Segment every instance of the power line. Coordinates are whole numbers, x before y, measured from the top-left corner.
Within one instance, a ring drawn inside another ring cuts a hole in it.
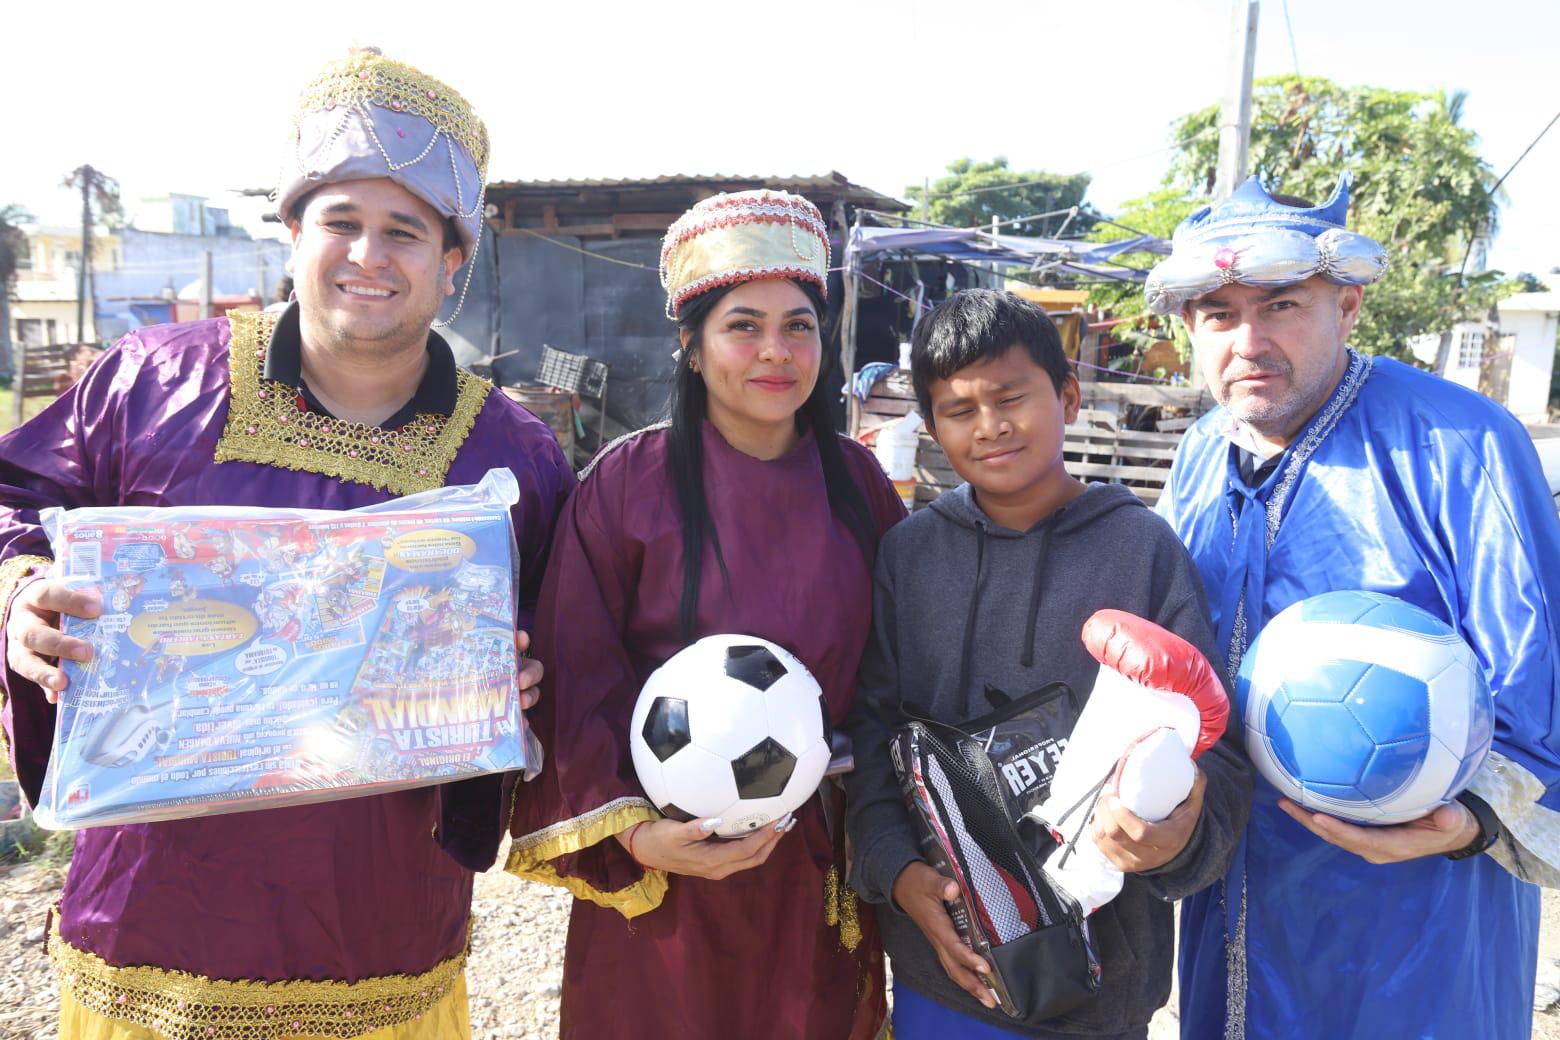
[[[1560,118],[1560,112],[1557,112],[1522,153],[1512,165],[1495,183],[1488,193],[1492,198],[1495,193],[1515,169],[1555,124]]]
[[[1286,29],[1290,46],[1295,69],[1295,73],[1297,77],[1301,75],[1300,67],[1289,11],[1288,0],[1283,0],[1282,5]]]
[[[510,229],[506,229],[525,233],[559,247],[596,259],[628,267],[657,272],[658,268],[636,262],[626,261],[565,243],[551,236],[526,227],[517,227]]]
[[[1487,199],[1493,200],[1496,193],[1504,182],[1533,149],[1560,119],[1560,110],[1551,119],[1506,171],[1486,193]],[[1470,237],[1459,272],[1459,287],[1464,283],[1467,264],[1471,256],[1471,251],[1478,236],[1476,230]]]

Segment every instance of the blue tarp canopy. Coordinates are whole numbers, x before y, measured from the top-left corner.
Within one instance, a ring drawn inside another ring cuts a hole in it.
[[[1148,272],[1111,262],[1125,253],[1142,252],[1169,255],[1170,243],[1153,235],[1140,235],[1124,240],[1106,243],[1000,235],[974,229],[923,227],[898,228],[882,227],[857,227],[852,230],[846,252],[846,266],[854,270],[865,260],[888,252],[951,260],[1020,265],[1029,269],[1065,273],[1086,278],[1142,282]]]

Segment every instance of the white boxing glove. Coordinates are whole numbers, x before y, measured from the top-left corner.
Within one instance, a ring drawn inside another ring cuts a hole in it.
[[[1119,610],[1101,610],[1089,619],[1083,630],[1084,644],[1102,665],[1094,689],[1068,741],[1045,802],[1032,811],[1062,846],[1051,855],[1043,868],[1054,883],[1074,897],[1087,915],[1120,892],[1124,876],[1094,845],[1090,823],[1097,799],[1114,792],[1130,812],[1151,823],[1165,819],[1190,793],[1197,772],[1192,760],[1213,745],[1224,732],[1229,712],[1228,699],[1214,669],[1194,646],[1154,623]]]

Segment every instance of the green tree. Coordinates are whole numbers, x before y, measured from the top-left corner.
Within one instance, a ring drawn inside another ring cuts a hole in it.
[[[1476,134],[1460,125],[1464,94],[1422,93],[1340,85],[1319,77],[1279,76],[1254,84],[1249,167],[1268,190],[1324,202],[1344,169],[1354,173],[1349,226],[1380,241],[1387,248],[1392,270],[1367,291],[1367,304],[1351,342],[1367,352],[1402,356],[1411,336],[1442,331],[1464,315],[1486,311],[1504,288],[1498,271],[1461,276],[1465,258],[1480,240],[1486,242],[1497,231],[1499,198],[1490,194],[1496,176],[1479,154]],[[1149,197],[1164,214],[1203,205],[1212,189],[1217,165],[1219,105],[1184,116],[1172,125],[1172,139],[1178,143],[1160,193]],[[1132,224],[1130,207],[1121,222]]]
[[[999,156],[988,162],[962,158],[949,164],[947,174],[931,182],[928,207],[924,185],[907,186],[907,195],[918,206],[911,216],[950,226],[989,228],[993,219],[1002,222],[1078,207],[1080,212],[1069,222],[1066,215],[1002,226],[999,230],[1004,234],[1041,237],[1057,235],[1065,224],[1067,237],[1081,236],[1093,227],[1100,214],[1083,200],[1091,180],[1088,174],[1064,175],[1035,170],[1025,171],[1011,169],[1006,157]]]
[[[29,244],[20,226],[32,218],[20,205],[8,204],[0,207],[0,378],[8,383],[13,372],[10,307],[17,271],[28,263],[29,256]]]

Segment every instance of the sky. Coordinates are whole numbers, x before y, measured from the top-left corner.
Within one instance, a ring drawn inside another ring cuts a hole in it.
[[[120,180],[126,200],[172,192],[206,195],[260,235],[262,202],[231,196],[232,189],[273,186],[296,93],[326,61],[369,43],[455,86],[485,119],[494,145],[488,180],[646,177],[667,174],[814,174],[833,170],[890,195],[938,174],[954,158],[1005,155],[1016,168],[1093,174],[1088,200],[1107,213],[1158,186],[1169,160],[1169,127],[1176,118],[1220,100],[1227,74],[1231,0],[798,0],[761,5],[697,0],[471,3],[383,0],[374,4],[183,2],[85,3],[15,2],[0,11],[6,147],[0,150],[0,205],[17,202],[50,225],[79,221],[79,199],[58,187],[66,172],[87,162]],[[1482,155],[1503,173],[1560,109],[1560,68],[1552,51],[1560,33],[1560,4],[1548,0],[1261,0],[1255,75],[1294,72],[1408,91],[1467,90],[1464,125],[1479,133]],[[1560,264],[1560,128],[1558,124],[1511,174],[1490,265],[1544,276]]]

